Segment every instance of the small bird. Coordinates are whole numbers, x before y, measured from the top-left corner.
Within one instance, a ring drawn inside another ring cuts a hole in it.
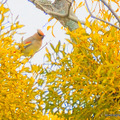
[[[22,53],[24,53],[24,56],[31,56],[35,54],[40,48],[42,45],[42,40],[44,37],[45,36],[43,32],[39,29],[37,31],[37,33],[36,33],[23,41],[24,46],[24,50],[23,48]]]

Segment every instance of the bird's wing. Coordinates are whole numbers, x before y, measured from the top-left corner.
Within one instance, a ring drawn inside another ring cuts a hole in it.
[[[32,46],[32,41],[28,41],[30,42],[25,42],[24,44],[24,48],[26,48],[30,46],[31,44]]]
[[[32,36],[23,41],[24,45],[24,48],[26,48],[30,46],[30,44],[31,46],[34,39],[34,37]]]

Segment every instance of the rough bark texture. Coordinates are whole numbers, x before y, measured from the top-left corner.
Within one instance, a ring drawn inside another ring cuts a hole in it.
[[[84,23],[84,21],[80,21],[74,13],[72,8],[71,5],[72,7],[72,2],[75,0],[55,0],[55,2],[53,3],[49,2],[51,1],[45,0],[27,0],[33,3],[37,8],[41,10],[55,18],[65,27],[68,27],[71,31],[77,28],[78,28],[78,21],[82,23],[83,25]]]

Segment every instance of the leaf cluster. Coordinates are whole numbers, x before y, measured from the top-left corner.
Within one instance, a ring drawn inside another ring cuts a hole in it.
[[[22,44],[17,43],[13,40],[14,34],[16,34],[17,29],[21,28],[24,25],[20,25],[18,21],[13,24],[9,24],[9,28],[6,31],[6,26],[8,26],[8,24],[4,23],[7,21],[7,16],[9,12],[9,9],[4,7],[4,5],[2,4],[0,4],[0,17],[1,15],[0,22],[0,120],[12,120],[10,119],[18,120],[27,119],[31,120],[39,118],[42,114],[41,110],[40,112],[40,108],[37,111],[36,109],[36,103],[38,102],[40,106],[42,102],[39,100],[35,99],[35,96],[38,95],[38,91],[34,91],[32,88],[34,84],[35,79],[33,75],[30,77],[24,74],[29,72],[31,73],[35,71],[34,69],[30,70],[31,69],[25,66],[25,64],[30,60],[27,58],[21,59],[22,54],[23,55],[20,50],[15,47],[20,45]]]
[[[107,24],[96,21],[96,20],[92,23],[88,22],[88,16],[85,29],[80,23],[79,28],[71,32],[71,31],[67,30],[67,34],[71,35],[72,42],[71,40],[67,40],[73,47],[73,52],[67,54],[63,48],[62,51],[59,42],[55,49],[51,44],[51,46],[54,51],[54,55],[48,51],[46,56],[48,57],[49,63],[51,63],[51,67],[48,67],[46,71],[50,71],[46,73],[48,90],[45,96],[41,96],[46,105],[46,111],[49,110],[54,114],[58,114],[58,116],[63,116],[67,119],[72,119],[76,120],[81,119],[117,119],[113,116],[108,116],[113,113],[114,115],[119,114],[120,94],[119,85],[120,85],[119,81],[120,75],[120,49],[119,45],[120,31],[113,27],[108,26]],[[60,58],[60,53],[64,53],[66,54]],[[55,56],[54,58],[53,60],[53,56]]]

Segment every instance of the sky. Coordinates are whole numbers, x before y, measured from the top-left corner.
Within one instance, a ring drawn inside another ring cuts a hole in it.
[[[9,7],[12,14],[13,21],[18,15],[18,19],[21,24],[25,25],[24,28],[20,29],[19,32],[25,33],[25,34],[21,36],[19,35],[15,35],[15,39],[16,41],[20,41],[22,37],[25,39],[30,36],[34,34],[37,30],[37,29],[41,29],[45,35],[45,37],[43,41],[43,47],[47,42],[51,41],[50,42],[55,45],[58,43],[59,39],[63,45],[66,41],[65,42],[65,38],[69,38],[65,33],[65,31],[61,29],[61,25],[58,21],[54,28],[54,33],[55,37],[52,36],[51,31],[52,30],[47,31],[47,27],[48,25],[52,25],[54,24],[56,20],[55,19],[48,23],[48,18],[49,20],[50,16],[45,14],[44,12],[35,7],[36,6],[27,0],[7,0],[7,6]],[[37,64],[42,64],[44,62],[43,60],[45,52],[45,47],[44,47],[40,52],[36,53],[32,59],[31,60],[32,63]],[[79,13],[79,11],[75,13],[84,20],[86,14],[86,16],[88,15],[83,12]],[[53,2],[54,2],[54,0],[50,0]],[[48,45],[46,47],[49,47],[49,43]],[[85,11],[84,9],[83,11]]]
[[[36,6],[27,0],[7,0],[6,6],[7,5],[10,9],[10,13],[11,11],[13,22],[18,15],[18,20],[20,23],[21,24],[25,25],[21,30],[20,28],[18,32],[22,33],[26,33],[22,35],[20,35],[16,34],[14,38],[16,42],[20,42],[23,36],[23,40],[27,38],[35,33],[36,33],[37,29],[41,29],[45,35],[44,39],[43,40],[43,46],[50,41],[53,45],[56,45],[58,42],[60,40],[62,44],[66,43],[66,42],[65,38],[69,38],[69,36],[65,34],[65,31],[61,29],[62,26],[58,21],[54,28],[54,33],[55,37],[52,36],[51,31],[52,30],[47,31],[47,27],[48,25],[52,25],[57,21],[54,19],[48,23],[48,18],[49,20],[50,16],[45,14],[44,12],[35,7]],[[45,50],[45,46],[44,48],[34,55],[32,59],[31,59],[29,64],[29,62],[25,65],[28,67],[29,65],[29,68],[31,64],[38,64],[36,65],[42,64],[46,61],[44,61],[44,56],[46,51]],[[78,13],[80,12],[78,11],[75,13],[81,18],[79,19],[84,18],[81,20],[85,20],[85,15],[87,16],[89,14],[85,14],[83,11],[85,11],[86,10],[82,10],[82,12]],[[46,46],[50,51],[50,45],[48,44]],[[68,45],[68,52],[71,49]],[[78,1],[80,0],[76,0]]]
[[[21,24],[25,25],[21,30],[20,28],[19,32],[25,33],[25,34],[21,36],[19,35],[15,35],[15,39],[16,41],[20,41],[22,37],[25,39],[30,36],[34,34],[37,30],[37,29],[41,29],[45,35],[43,42],[43,46],[50,41],[52,44],[56,45],[58,42],[60,40],[62,44],[66,43],[65,38],[69,38],[65,33],[65,31],[61,29],[62,26],[58,21],[54,28],[54,33],[55,37],[52,36],[51,31],[52,30],[47,31],[47,26],[52,25],[54,24],[56,20],[54,19],[48,23],[48,18],[49,20],[50,16],[45,14],[44,12],[37,8],[36,7],[35,5],[27,0],[7,0],[7,4],[5,4],[9,7],[12,14],[13,21],[18,15],[18,19]],[[43,57],[44,59],[45,50],[45,46],[41,51],[35,54],[34,56],[31,60],[32,63],[38,64],[42,64],[44,62]],[[85,7],[83,7],[76,11],[76,13],[77,17],[81,20],[85,20],[85,18],[90,14],[86,11]],[[80,0],[76,0],[77,4],[78,2],[79,4]],[[89,6],[91,6],[90,1],[88,1]],[[48,43],[46,46],[46,47],[50,48]],[[53,2],[55,1],[53,0],[48,0]],[[114,4],[113,3],[112,7],[114,6],[114,8],[115,8]],[[0,0],[1,1],[6,1],[4,0]],[[81,0],[82,1],[84,0]]]
[[[25,25],[24,28],[20,29],[19,32],[24,32],[25,34],[23,35],[21,36],[16,35],[15,38],[16,41],[20,41],[22,37],[23,36],[23,39],[25,39],[30,36],[34,34],[37,30],[37,29],[41,29],[45,35],[45,37],[43,41],[43,46],[48,42],[51,40],[52,44],[54,40],[54,45],[56,42],[56,45],[58,40],[62,40],[65,39],[65,31],[63,30],[61,30],[61,26],[58,22],[57,25],[56,27],[55,25],[54,35],[55,33],[55,39],[51,34],[51,30],[47,31],[47,26],[50,25],[55,24],[53,23],[57,20],[52,20],[49,24],[48,22],[48,18],[49,20],[50,16],[45,14],[44,12],[36,8],[32,3],[27,0],[8,0],[7,3],[8,7],[10,8],[11,12],[13,15],[13,21],[18,15],[18,19],[21,24]],[[39,64],[43,63],[43,57],[45,53],[45,46],[41,51],[35,54],[31,61],[32,63]]]

